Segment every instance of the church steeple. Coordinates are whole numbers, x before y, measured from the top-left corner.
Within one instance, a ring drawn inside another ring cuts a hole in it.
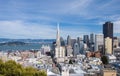
[[[57,25],[57,32],[56,41],[57,47],[60,47],[60,33],[59,26],[59,22]]]

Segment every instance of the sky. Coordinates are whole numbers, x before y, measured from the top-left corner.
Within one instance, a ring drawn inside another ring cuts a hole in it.
[[[72,38],[81,37],[86,34],[94,33],[97,34],[102,33],[102,26],[106,21],[110,21],[114,23],[114,35],[116,36],[120,36],[120,0],[0,0],[0,38],[14,38],[12,39],[22,38],[29,39],[27,38],[34,39],[55,39],[56,37],[57,24],[61,25],[60,26],[60,35],[64,38],[66,38],[69,34]]]

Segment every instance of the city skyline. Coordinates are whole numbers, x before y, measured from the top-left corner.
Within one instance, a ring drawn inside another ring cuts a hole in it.
[[[103,1],[99,0],[62,0],[58,1],[54,0],[48,1],[43,1],[35,0],[37,1],[29,0],[29,2],[26,0],[15,0],[17,1],[12,0],[8,1],[6,0],[2,1],[2,0],[0,2],[0,38],[33,38],[37,39],[41,38],[46,39],[46,38],[50,39],[54,38],[55,40],[56,36],[57,25],[59,22],[60,28],[60,36],[64,37],[62,38],[67,38],[67,35],[69,35],[73,38],[74,38],[88,34],[86,35],[88,35],[91,33],[96,33],[94,34],[102,33],[102,26],[106,21],[110,21],[114,23],[114,35],[120,37],[120,14],[120,10],[119,0],[107,0]]]

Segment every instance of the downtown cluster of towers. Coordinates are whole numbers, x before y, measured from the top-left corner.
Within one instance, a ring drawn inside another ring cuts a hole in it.
[[[85,35],[84,34],[83,38],[78,37],[77,39],[70,39],[72,38],[68,35],[67,39],[67,43],[64,41],[62,37],[60,37],[59,24],[57,30],[56,42],[53,43],[53,51],[52,53],[55,58],[63,58],[67,56],[76,56],[80,54],[85,54],[87,50],[88,51],[92,52],[99,51],[103,54],[105,55],[106,54],[112,54],[113,50],[113,23],[109,22],[105,22],[105,24],[103,24],[103,34],[98,34],[94,35],[92,32],[92,35],[91,33],[89,38],[89,35]]]

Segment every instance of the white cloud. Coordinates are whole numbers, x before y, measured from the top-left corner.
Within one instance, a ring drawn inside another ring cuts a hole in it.
[[[84,17],[88,17],[89,12],[87,11],[88,9],[91,5],[90,4],[94,1],[92,0],[71,0],[67,1],[63,1],[62,3],[62,1],[59,3],[55,3],[55,6],[51,6],[53,7],[46,10],[49,10],[46,12],[51,13],[57,14],[61,16],[62,14],[62,16],[67,15],[75,15]]]
[[[0,35],[1,37],[14,38],[37,38],[35,39],[40,38],[54,38],[56,33],[56,31],[52,26],[48,25],[36,24],[33,23],[29,24],[31,23],[26,23],[22,21],[0,21],[0,32],[1,30]]]
[[[62,11],[68,13],[66,14],[71,13],[75,13],[73,14],[84,12],[80,10],[85,10],[85,8],[89,6],[89,4],[93,1],[91,0],[76,0],[68,3],[65,4],[67,5],[62,6],[61,9]],[[63,7],[65,8],[62,8]]]
[[[36,23],[28,23],[23,21],[17,20],[15,21],[0,21],[0,32],[1,30],[0,35],[0,37],[5,38],[33,38],[37,39],[41,38],[48,39],[54,38],[55,40],[56,36],[56,27],[57,23],[56,25],[52,25],[46,24],[48,25]],[[69,35],[73,38],[79,37],[85,34],[89,34],[90,32],[90,30],[83,26],[70,26],[64,27],[64,26],[60,24],[60,35],[64,38],[68,37],[66,36]]]
[[[114,33],[120,33],[120,20],[118,21],[114,21]]]
[[[34,1],[27,1],[23,0],[17,1],[12,0],[8,1],[6,5],[4,3],[0,5],[0,6],[4,7],[0,9],[0,19],[4,19],[21,20],[31,20],[45,22],[53,22],[57,21],[64,22],[71,22],[75,23],[76,22],[80,22],[90,20],[92,22],[93,20],[97,22],[102,21],[108,20],[112,20],[116,19],[119,15],[119,5],[119,0],[101,1],[100,2],[95,0],[62,0],[58,1],[54,0],[46,1],[39,1],[39,0],[32,2]],[[116,16],[114,16],[115,14],[116,12],[118,15]],[[112,11],[111,8],[114,7],[114,8]],[[73,18],[74,16],[74,20]],[[112,12],[109,12],[110,11]]]
[[[80,36],[84,34],[90,34],[88,33],[92,31],[91,30],[89,29],[93,28],[88,26],[91,25],[95,25],[98,23],[99,23],[98,25],[103,25],[105,21],[115,21],[114,24],[114,32],[116,33],[120,33],[119,26],[120,22],[119,19],[120,19],[119,15],[119,11],[117,11],[119,7],[119,2],[118,2],[119,0],[104,1],[88,0],[59,0],[42,1],[38,0],[37,2],[35,1],[29,1],[29,2],[24,0],[16,1],[12,0],[12,1],[5,2],[8,4],[2,3],[1,3],[0,7],[2,7],[0,10],[0,20],[4,20],[6,21],[0,21],[0,37],[15,38],[56,38],[56,26],[51,24],[56,22],[60,22],[64,25],[60,25],[65,29],[61,29],[61,36],[66,37],[68,34],[74,37]],[[64,28],[65,23],[71,25]],[[81,27],[83,26],[89,27],[88,28]],[[110,9],[114,7],[114,9],[112,10]],[[80,23],[84,23],[83,25]],[[10,21],[8,20],[12,20],[13,21]],[[118,4],[116,4],[117,2]],[[112,12],[109,12],[110,11]],[[35,23],[32,23],[33,22]],[[57,26],[57,23],[56,24]],[[76,26],[73,26],[74,25]],[[80,27],[77,27],[78,26]],[[99,32],[99,29],[98,30]]]

